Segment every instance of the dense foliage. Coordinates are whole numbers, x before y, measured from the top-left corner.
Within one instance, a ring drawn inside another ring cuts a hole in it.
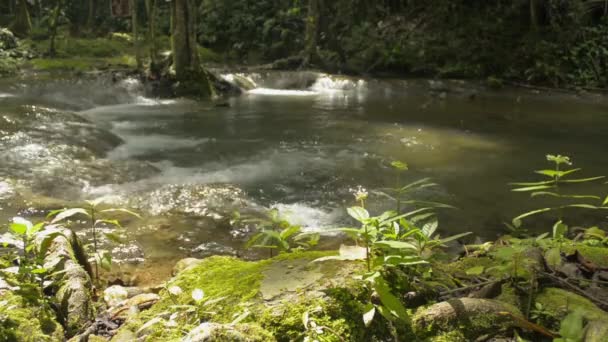
[[[607,6],[604,0],[584,0],[450,1],[388,0],[379,2],[338,0],[334,1],[310,0],[252,1],[198,0],[190,4],[199,10],[195,33],[199,44],[223,54],[224,60],[239,63],[262,63],[290,57],[300,57],[307,64],[336,72],[359,73],[380,73],[387,72],[414,75],[465,78],[494,78],[561,87],[585,86],[590,87],[605,87],[608,82],[608,23],[606,19]],[[28,3],[31,29],[22,23],[19,1],[7,0],[0,5],[4,13],[13,13],[0,18],[4,23],[14,28],[20,36],[41,39],[52,37],[54,22],[59,25],[61,35],[99,37],[114,32],[139,32],[143,38],[152,28],[156,35],[166,36],[171,34],[170,3],[162,1],[135,1],[138,30],[133,30],[130,17],[111,16],[109,0],[37,2],[35,6]],[[148,36],[146,45],[152,44]]]

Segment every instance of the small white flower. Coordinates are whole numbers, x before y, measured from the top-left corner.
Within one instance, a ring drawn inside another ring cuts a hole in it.
[[[366,189],[360,185],[355,189],[349,189],[351,193],[353,193],[354,196],[357,201],[359,201],[366,200],[369,194],[368,193]]]
[[[177,296],[183,293],[182,289],[178,286],[172,286],[168,288],[168,292],[172,295]]]
[[[202,301],[204,297],[204,291],[201,289],[197,289],[193,290],[191,295],[194,300],[194,301],[198,303]]]

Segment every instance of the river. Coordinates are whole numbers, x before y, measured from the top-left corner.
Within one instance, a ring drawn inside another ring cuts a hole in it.
[[[320,231],[350,223],[343,208],[355,204],[351,189],[361,185],[370,191],[369,208],[374,214],[395,207],[390,200],[378,194],[380,188],[396,186],[396,174],[389,164],[395,160],[407,162],[411,168],[401,176],[403,183],[430,176],[439,186],[412,195],[418,199],[440,201],[457,207],[439,211],[441,233],[472,231],[486,240],[504,232],[503,222],[537,205],[525,195],[510,193],[508,182],[538,179],[531,171],[551,166],[544,160],[547,153],[566,154],[589,176],[608,174],[608,158],[604,158],[608,120],[608,99],[599,96],[505,88],[494,91],[474,82],[419,80],[363,79],[325,75],[309,72],[268,72],[238,76],[255,85],[253,89],[218,104],[181,99],[159,100],[144,97],[141,84],[131,78],[118,81],[105,77],[7,79],[0,81],[0,217],[6,223],[13,215],[41,216],[34,206],[50,208],[107,195],[111,204],[133,207],[144,214],[144,220],[129,220],[125,234],[130,244],[112,249],[118,258],[147,270],[147,275],[137,275],[146,283],[167,274],[174,261],[185,256],[205,256],[211,254],[238,254],[252,227],[231,225],[232,211],[258,211],[276,207],[286,218],[310,231]],[[607,194],[596,186],[585,190]]]

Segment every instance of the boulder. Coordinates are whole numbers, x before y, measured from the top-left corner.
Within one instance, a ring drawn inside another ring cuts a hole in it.
[[[118,285],[113,285],[104,290],[104,300],[109,307],[115,307],[128,299],[136,296],[142,294],[143,291],[137,287],[125,287]]]
[[[412,320],[412,327],[417,336],[421,339],[429,338],[429,337],[456,330],[461,331],[470,339],[475,339],[481,335],[490,334],[497,334],[517,326],[517,323],[512,316],[519,317],[523,317],[520,311],[512,305],[496,300],[476,298],[461,298],[441,302],[418,310]]]
[[[608,314],[586,298],[568,291],[556,288],[544,288],[536,297],[536,302],[541,304],[544,310],[556,320],[560,321],[571,312],[578,310],[580,311],[586,321],[599,321],[608,322]]]
[[[53,310],[47,305],[21,296],[15,292],[3,290],[0,296],[0,341],[22,341],[51,342],[64,340],[64,331],[62,327],[56,320]]]
[[[0,28],[0,50],[8,50],[17,48],[18,44],[17,43],[17,39],[11,31],[5,28]]]
[[[176,275],[185,270],[189,269],[198,265],[203,261],[202,259],[192,258],[186,258],[179,260],[174,267],[171,274]]]

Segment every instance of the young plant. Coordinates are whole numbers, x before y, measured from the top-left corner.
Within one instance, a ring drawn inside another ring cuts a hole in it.
[[[292,250],[294,244],[298,244],[302,247],[315,245],[318,240],[318,236],[311,235],[309,241],[302,241],[302,236],[297,236],[301,231],[301,226],[293,225],[288,221],[281,217],[277,209],[272,209],[267,212],[267,217],[262,219],[254,219],[244,220],[244,222],[252,222],[257,224],[261,231],[251,237],[245,245],[246,248],[264,248],[269,250],[271,259],[274,255],[273,251],[284,252]]]
[[[403,204],[415,205],[419,204],[430,205],[436,205],[441,206],[441,204],[437,203],[407,199],[406,195],[411,192],[423,189],[437,186],[436,183],[431,182],[430,178],[426,178],[403,185],[402,182],[402,174],[410,169],[406,163],[399,161],[392,161],[391,166],[396,172],[396,180],[394,188],[385,188],[381,189],[380,194],[396,202],[396,212],[400,215]]]
[[[51,224],[59,223],[78,215],[86,217],[91,229],[93,237],[93,259],[95,270],[95,280],[99,283],[99,265],[104,269],[109,270],[112,264],[111,252],[99,249],[99,231],[103,225],[107,225],[122,229],[122,227],[119,221],[108,216],[117,213],[124,213],[138,218],[142,217],[136,213],[124,208],[114,208],[100,209],[100,205],[104,202],[105,197],[90,201],[85,202],[89,205],[84,208],[75,208],[55,210],[49,213],[47,217],[52,219]],[[103,235],[109,240],[115,243],[122,244],[122,240],[117,234],[104,232]]]
[[[563,210],[568,208],[599,209],[608,209],[608,196],[603,200],[599,196],[584,194],[573,194],[564,192],[565,188],[576,184],[594,182],[605,178],[605,176],[600,176],[585,178],[571,178],[571,175],[583,170],[579,168],[564,169],[568,166],[572,166],[572,163],[569,157],[560,155],[546,155],[547,161],[554,163],[554,168],[534,171],[534,172],[549,179],[533,182],[524,182],[510,183],[516,187],[511,191],[526,193],[530,193],[531,197],[551,197],[560,200],[563,204],[533,210],[520,215],[513,219],[512,227],[520,227],[522,219],[535,215],[552,211],[558,211],[558,219],[563,220]],[[571,200],[580,201],[590,201],[595,203],[572,203]]]

